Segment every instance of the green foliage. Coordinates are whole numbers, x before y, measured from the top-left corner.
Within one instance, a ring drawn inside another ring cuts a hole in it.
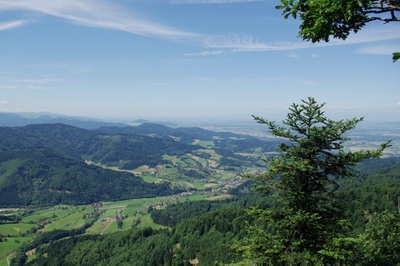
[[[362,238],[363,242],[363,248],[364,248],[368,264],[373,265],[400,265],[400,216],[399,212],[385,212],[375,215]]]
[[[342,144],[347,140],[345,133],[355,127],[363,119],[356,119],[333,121],[324,116],[322,109],[325,104],[319,104],[311,97],[299,104],[293,104],[282,126],[259,117],[255,117],[257,122],[268,126],[270,132],[275,136],[289,140],[291,144],[283,143],[278,147],[280,155],[271,159],[265,172],[249,177],[260,183],[255,190],[277,197],[277,201],[274,207],[267,210],[254,209],[250,212],[260,220],[264,232],[261,238],[255,235],[249,246],[250,252],[255,254],[256,261],[260,263],[278,265],[295,265],[306,262],[313,264],[321,264],[332,263],[332,256],[327,257],[320,253],[336,239],[340,238],[345,225],[335,192],[338,188],[337,179],[355,175],[350,167],[364,159],[378,157],[390,143],[384,143],[378,150],[367,151],[346,152]],[[344,260],[344,256],[333,257],[333,261]]]
[[[180,243],[181,247],[177,255],[183,262],[192,259],[198,259],[201,265],[213,265],[217,261],[224,263],[231,263],[241,261],[240,256],[233,251],[230,247],[238,240],[242,238],[246,235],[245,221],[249,221],[250,219],[244,210],[239,208],[226,208],[216,211],[212,211],[185,221],[176,226],[173,237]]]
[[[117,227],[120,229],[122,229],[123,225],[123,220],[122,219],[118,219],[117,222]]]
[[[282,10],[284,18],[291,16],[296,19],[298,16],[301,21],[299,35],[304,39],[314,42],[323,41],[328,42],[330,37],[342,39],[346,39],[351,32],[357,32],[369,22],[379,20],[387,23],[400,21],[396,16],[400,9],[400,1],[372,0],[349,0],[345,1],[337,0],[320,0],[316,1],[310,0],[281,0],[281,4],[275,8]]]
[[[262,204],[261,198],[256,194],[249,194],[247,195],[243,195],[239,198],[232,198],[224,200],[216,201],[188,201],[180,203],[169,205],[165,208],[151,211],[151,216],[154,222],[161,225],[173,227],[182,222],[188,219],[205,214],[205,213],[216,210],[229,207],[230,208],[243,208],[248,207],[252,205],[258,204]]]
[[[16,252],[16,257],[12,260],[11,265],[24,265],[26,261],[26,253],[28,251],[46,244],[52,243],[53,241],[68,237],[71,237],[83,234],[87,228],[88,228],[93,224],[94,220],[92,220],[88,223],[85,223],[82,227],[72,230],[56,230],[45,232],[41,234],[32,241],[30,241],[18,248]]]
[[[395,52],[394,54],[393,52],[393,56],[392,59],[393,57],[393,62],[395,62],[400,59],[400,52]]]
[[[394,158],[376,159],[365,160],[355,169],[357,173],[356,177],[349,179],[343,179],[338,181],[340,188],[337,193],[343,212],[352,226],[352,234],[354,237],[365,231],[366,227],[366,221],[370,219],[371,215],[385,211],[395,212],[398,208],[398,198],[400,195],[400,158],[392,157]]]
[[[299,18],[302,21],[300,25],[299,36],[306,40],[314,42],[324,41],[328,42],[331,37],[345,40],[352,31],[356,33],[360,30],[368,23],[372,21],[381,21],[385,23],[394,22],[399,22],[400,4],[400,0],[345,0],[281,0],[281,4],[275,8],[282,11],[284,18],[291,16],[295,19]],[[400,57],[400,53],[397,52],[393,54],[393,62],[397,61]]]

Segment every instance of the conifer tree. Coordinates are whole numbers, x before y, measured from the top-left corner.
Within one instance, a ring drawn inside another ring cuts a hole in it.
[[[286,140],[278,147],[279,155],[269,160],[266,172],[247,176],[257,182],[256,190],[276,198],[274,206],[265,210],[257,208],[252,209],[251,213],[258,218],[260,225],[252,228],[253,235],[244,249],[247,257],[254,263],[261,265],[302,265],[306,264],[317,265],[325,265],[339,261],[345,261],[353,255],[352,247],[356,240],[344,237],[345,222],[338,204],[335,192],[338,188],[337,179],[353,176],[352,166],[364,159],[379,157],[385,148],[389,146],[389,142],[383,143],[379,149],[362,151],[347,151],[343,145],[347,141],[346,132],[354,128],[364,118],[355,118],[347,120],[334,121],[326,117],[322,109],[325,104],[319,104],[311,97],[299,104],[292,104],[282,126],[260,117],[254,117],[258,123],[267,125],[271,134]]]

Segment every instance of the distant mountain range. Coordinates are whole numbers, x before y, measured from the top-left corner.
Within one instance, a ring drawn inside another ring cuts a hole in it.
[[[126,124],[120,123],[113,123],[100,121],[93,119],[82,117],[65,116],[56,114],[46,113],[12,113],[0,112],[0,126],[6,126],[10,127],[15,126],[25,126],[31,124],[51,124],[60,123],[70,125],[81,128],[88,129],[95,129],[104,126],[126,126]]]
[[[270,141],[266,141],[252,136],[227,132],[218,132],[196,127],[183,127],[173,128],[154,123],[146,123],[136,126],[112,127],[102,127],[93,131],[105,134],[124,135],[141,135],[172,140],[187,144],[192,144],[196,141],[202,140],[203,141],[212,141],[215,149],[225,149],[234,152],[246,152],[253,153],[257,148],[261,152],[269,152],[275,150],[277,143],[279,143],[283,140]]]
[[[14,113],[0,112],[0,126],[6,126],[10,127],[15,126],[25,126],[31,124],[54,124],[59,123],[73,126],[85,129],[96,129],[100,127],[124,127],[129,125],[133,125],[135,126],[146,123],[150,123],[151,121],[143,119],[139,119],[126,123],[118,122],[108,122],[85,117],[73,116],[67,116],[58,114],[48,113]],[[171,122],[153,121],[153,123],[161,124],[166,126],[173,127],[177,127],[177,124]]]

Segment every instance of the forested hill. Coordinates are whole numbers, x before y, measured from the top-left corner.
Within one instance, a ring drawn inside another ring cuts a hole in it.
[[[5,207],[27,205],[60,204],[85,204],[97,201],[125,199],[143,197],[153,197],[163,195],[170,195],[177,192],[166,181],[156,184],[148,183],[130,173],[117,172],[84,163],[88,160],[107,165],[115,165],[120,164],[133,169],[141,165],[156,165],[162,161],[163,154],[178,155],[195,151],[201,147],[180,143],[175,141],[136,135],[127,136],[105,135],[74,127],[61,124],[47,124],[43,125],[30,125],[23,127],[0,127],[0,206]]]
[[[184,144],[176,141],[146,136],[132,135],[127,136],[119,135],[107,135],[62,124],[45,124],[41,125],[30,125],[23,127],[0,127],[0,151],[20,150],[31,149],[39,149],[46,148],[64,153],[79,159],[85,159],[110,165],[122,163],[123,165],[129,165],[132,170],[141,165],[156,165],[162,159],[162,155],[167,154],[171,155],[188,153],[201,148],[199,146]]]
[[[93,131],[62,124],[34,124],[21,127],[0,127],[0,206],[17,206],[29,204],[39,205],[64,203],[71,204],[84,204],[101,200],[112,200],[173,194],[178,190],[180,178],[209,180],[225,175],[222,171],[229,171],[231,176],[239,175],[242,167],[254,167],[260,158],[253,155],[256,150],[260,157],[263,150],[271,151],[275,149],[276,143],[230,133],[219,133],[196,128],[188,128],[174,129],[154,124],[146,124],[137,127],[119,128],[111,128]],[[136,177],[131,173],[115,172],[98,167],[99,165],[107,169],[116,168],[120,170],[131,171],[143,166],[153,169],[162,169],[168,166],[169,177],[160,179],[156,184],[144,183],[141,177]],[[171,178],[176,182],[171,185]],[[247,151],[249,155],[242,153]]]
[[[112,171],[84,163],[85,162],[50,149],[45,148],[43,149],[32,149],[0,152],[0,207],[11,207],[33,205],[80,204],[87,204],[100,201],[105,201],[146,197],[154,197],[162,195],[169,195],[175,193],[168,183],[153,184],[144,182],[141,178],[129,173]]]
[[[88,142],[95,137],[94,133],[90,131],[62,124],[34,124],[21,127],[0,127],[0,150],[4,151],[26,149],[35,149],[46,148],[58,150],[61,152],[78,157],[80,156],[79,148],[82,144]]]

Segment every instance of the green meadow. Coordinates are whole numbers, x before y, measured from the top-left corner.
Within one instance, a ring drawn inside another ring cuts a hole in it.
[[[28,237],[8,237],[4,239],[0,243],[0,265],[8,265],[7,257],[10,261],[13,257],[14,253],[14,251],[24,243],[32,239],[32,235]]]

